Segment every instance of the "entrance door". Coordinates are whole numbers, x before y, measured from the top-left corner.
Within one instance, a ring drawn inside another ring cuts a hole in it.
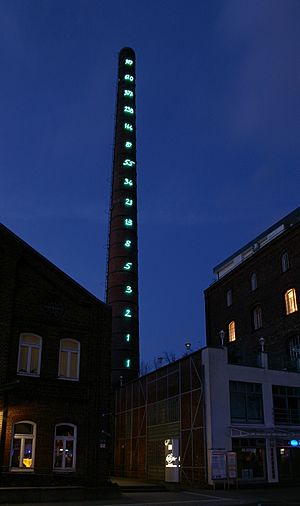
[[[277,453],[278,462],[279,480],[282,481],[293,481],[300,482],[300,448],[288,448],[278,448]]]

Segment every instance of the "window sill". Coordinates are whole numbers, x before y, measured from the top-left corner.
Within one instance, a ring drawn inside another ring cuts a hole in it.
[[[56,379],[60,380],[64,380],[68,381],[79,382],[79,378],[71,378],[62,376],[58,376],[58,378]]]
[[[29,377],[39,378],[40,376],[40,374],[38,373],[30,373],[19,371],[17,371],[17,375]]]

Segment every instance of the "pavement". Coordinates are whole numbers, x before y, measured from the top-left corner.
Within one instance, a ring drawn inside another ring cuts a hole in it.
[[[156,505],[165,506],[236,506],[240,505],[249,506],[282,506],[287,505],[296,506],[300,506],[300,485],[285,487],[277,485],[275,486],[266,486],[262,488],[257,488],[221,490],[187,489],[176,492],[172,491],[165,491],[162,487],[143,481],[131,480],[124,478],[112,478],[111,481],[118,484],[121,488],[122,493],[121,497],[113,499],[101,498],[96,500],[82,501],[38,503],[26,503],[26,506],[39,506],[40,504],[46,506],[110,506],[114,505],[135,506],[152,506]],[[8,506],[21,506],[20,502],[19,504],[11,504]]]

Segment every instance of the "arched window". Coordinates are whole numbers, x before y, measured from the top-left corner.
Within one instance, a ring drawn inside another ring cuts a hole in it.
[[[251,291],[255,291],[257,288],[257,276],[255,272],[251,275],[250,279]]]
[[[59,378],[73,380],[78,380],[79,378],[80,349],[80,344],[78,341],[71,339],[62,339],[60,342],[59,367]]]
[[[288,346],[290,358],[293,360],[300,359],[300,337],[299,335],[295,335],[288,340]]]
[[[228,334],[229,342],[232,342],[236,340],[235,322],[236,321],[231,321],[228,326]]]
[[[13,428],[13,433],[11,450],[10,467],[10,471],[34,471],[35,442],[36,436],[36,424],[30,421],[22,421],[15,424]]]
[[[287,252],[284,252],[281,256],[281,268],[282,272],[286,272],[289,268],[289,257]]]
[[[227,307],[230,307],[232,304],[232,291],[230,288],[228,291],[227,289],[226,296],[226,303]]]
[[[54,457],[53,468],[58,470],[62,470],[69,471],[75,470],[76,460],[76,426],[72,424],[61,423],[56,425],[55,429],[54,452]]]
[[[253,330],[257,330],[261,328],[262,328],[262,310],[261,306],[256,306],[252,311],[252,326]]]
[[[286,313],[287,315],[295,312],[298,310],[297,303],[296,292],[295,288],[290,288],[292,289],[287,290],[284,295],[285,301],[285,305]]]
[[[18,374],[30,375],[39,376],[40,372],[41,353],[42,343],[42,337],[32,334],[22,333],[19,340],[19,346],[18,363],[17,370]]]

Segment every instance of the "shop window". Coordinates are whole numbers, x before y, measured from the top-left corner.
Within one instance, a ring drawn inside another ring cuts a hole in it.
[[[263,423],[264,419],[263,414],[263,408],[262,385],[258,383],[253,383],[230,381],[230,401],[231,421],[234,423]]]
[[[255,291],[257,288],[257,276],[255,272],[251,275],[250,279],[251,291]]]
[[[232,304],[232,291],[230,288],[226,293],[226,303],[227,307],[230,307]]]
[[[273,393],[273,402],[274,420],[275,424],[287,425],[300,424],[300,387],[292,387],[276,385],[273,385],[272,389]]]
[[[262,328],[262,310],[261,306],[256,306],[252,311],[252,326],[253,330],[257,330]]]
[[[243,481],[266,480],[266,469],[265,462],[266,458],[265,439],[233,438],[232,441],[232,449],[237,455],[237,462],[238,478]]]
[[[60,342],[59,367],[59,378],[63,379],[74,380],[78,380],[79,378],[80,349],[80,344],[78,341],[71,339],[62,339]]]
[[[54,463],[53,468],[56,470],[71,471],[75,471],[76,459],[76,426],[71,424],[65,424],[64,423],[56,425],[55,430],[54,453]]]
[[[18,374],[37,376],[41,375],[40,374],[40,363],[41,359],[42,337],[32,334],[27,334],[23,333],[20,335],[19,344],[18,363],[17,370]]]
[[[296,292],[295,288],[292,288],[287,291],[286,291],[284,295],[285,301],[285,305],[286,313],[287,315],[295,312],[298,310],[297,303]]]
[[[236,340],[236,336],[235,321],[231,321],[228,326],[228,334],[229,342],[232,342]]]
[[[35,442],[36,438],[36,424],[32,422],[28,421],[22,421],[15,424],[13,428],[13,434],[11,450],[10,467],[10,471],[34,471]]]
[[[289,264],[289,257],[287,252],[284,252],[281,257],[281,271],[283,272],[287,272],[285,271],[289,270],[290,265]]]

